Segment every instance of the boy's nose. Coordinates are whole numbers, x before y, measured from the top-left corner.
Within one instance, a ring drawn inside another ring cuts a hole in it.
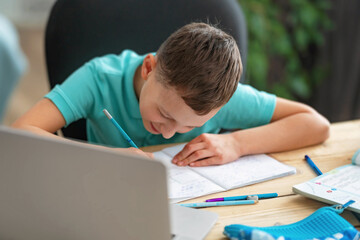
[[[168,139],[172,137],[176,132],[176,127],[172,125],[167,125],[169,126],[163,125],[162,124],[162,129],[161,129],[162,131],[161,132],[164,138]]]

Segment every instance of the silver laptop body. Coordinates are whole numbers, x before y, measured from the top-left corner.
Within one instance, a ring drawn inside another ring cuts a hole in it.
[[[171,206],[171,217],[167,198],[166,169],[160,162],[136,156],[121,154],[111,150],[96,148],[84,144],[39,136],[27,132],[0,126],[0,239],[28,240],[57,239],[61,240],[122,239],[203,239],[217,219],[216,214],[210,212],[184,208],[177,206]],[[170,222],[173,226],[171,234]]]

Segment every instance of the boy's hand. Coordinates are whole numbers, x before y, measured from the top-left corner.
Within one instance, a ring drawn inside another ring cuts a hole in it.
[[[132,147],[128,148],[117,148],[118,151],[124,152],[132,154],[142,155],[141,156],[153,159],[154,158],[153,153],[147,152],[145,152],[139,149]]]
[[[188,165],[194,167],[224,164],[235,160],[239,158],[240,156],[239,150],[234,139],[231,134],[225,134],[221,135],[217,134],[202,134],[186,144],[182,151],[181,151],[173,158],[172,163],[173,163],[179,166],[184,166]]]

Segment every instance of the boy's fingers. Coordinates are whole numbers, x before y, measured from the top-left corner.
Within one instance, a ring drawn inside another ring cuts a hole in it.
[[[172,161],[172,163],[176,164],[176,163],[185,159],[191,155],[192,153],[205,148],[206,146],[206,144],[202,142],[199,143],[191,144],[190,143],[186,144],[184,148],[176,155],[174,157]]]
[[[201,159],[209,158],[209,157],[213,156],[213,153],[210,151],[206,149],[204,150],[200,150],[193,152],[190,156],[185,159],[181,161],[178,161],[177,164],[179,166],[185,166],[190,164],[191,163]]]
[[[138,154],[139,154],[152,159],[154,158],[153,153],[149,152],[145,152],[139,149],[137,149]]]
[[[140,149],[132,147],[128,148],[130,151],[136,154],[137,154],[150,158],[154,159],[152,158],[154,158],[153,153],[149,152],[145,152]]]
[[[199,160],[191,163],[188,165],[191,167],[200,167],[204,166],[219,165],[220,163],[220,158],[215,156],[216,157],[211,157],[203,160]]]
[[[201,135],[197,137],[196,137],[190,141],[189,140],[188,144],[192,144],[199,143],[203,141]]]

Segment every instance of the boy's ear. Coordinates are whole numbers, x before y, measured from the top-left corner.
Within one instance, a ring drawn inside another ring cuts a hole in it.
[[[141,70],[141,75],[144,80],[147,80],[149,74],[154,70],[156,66],[157,60],[156,56],[152,55],[153,54],[149,54],[144,58]]]

